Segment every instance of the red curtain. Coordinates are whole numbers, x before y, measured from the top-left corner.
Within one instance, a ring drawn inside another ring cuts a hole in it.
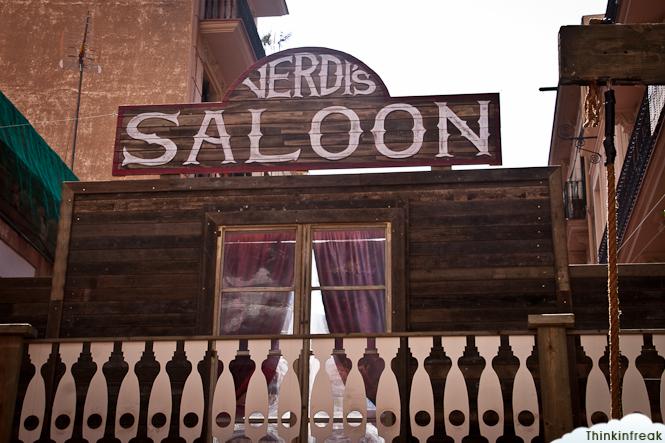
[[[357,230],[315,230],[313,238],[313,249],[317,267],[320,286],[346,286],[385,285],[385,231],[381,229],[359,229]],[[322,297],[326,320],[331,333],[377,333],[386,331],[385,310],[385,290],[342,290],[338,291],[322,290]],[[378,378],[385,365],[375,355],[362,358],[358,368],[364,379],[368,398],[375,402]],[[349,369],[348,364],[335,356],[336,365],[344,383]]]
[[[293,310],[293,294],[285,291],[277,292],[223,292],[229,288],[276,287],[288,287],[293,286],[295,250],[295,231],[252,232],[248,231],[240,232],[231,231],[225,233],[224,240],[222,283],[222,302],[220,324],[220,333],[224,335],[236,335],[251,334],[274,335],[281,334],[289,311]],[[238,357],[230,367],[235,383],[238,408],[237,414],[244,415],[244,400],[250,378],[255,369],[248,357]],[[270,357],[261,367],[268,383],[274,379],[279,357]]]

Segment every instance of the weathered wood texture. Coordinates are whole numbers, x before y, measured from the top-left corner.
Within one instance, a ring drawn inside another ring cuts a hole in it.
[[[559,33],[559,84],[585,84],[610,81],[621,84],[665,84],[665,24],[642,24],[614,25],[567,26],[561,27]]]
[[[124,106],[119,108],[113,169],[115,175],[303,170],[358,167],[467,164],[501,165],[499,95],[495,93],[439,96],[391,97],[379,76],[363,63],[348,54],[324,48],[299,48],[282,51],[263,58],[237,79],[221,103],[180,104],[145,106]]]
[[[406,215],[403,225],[405,258],[401,269],[392,269],[399,287],[393,293],[394,323],[399,328],[413,331],[526,329],[527,314],[557,311],[555,259],[553,255],[549,178],[555,169],[538,169],[441,172],[342,176],[240,177],[217,179],[169,180],[73,184],[74,201],[60,335],[64,337],[125,335],[186,335],[211,333],[212,316],[209,289],[214,282],[208,276],[211,251],[204,248],[206,235],[211,235],[208,224],[214,214],[236,214],[261,224],[275,223],[291,212],[331,214],[328,221],[352,223],[362,218],[353,213],[375,213],[379,219],[383,209],[400,208]]]
[[[662,329],[665,325],[665,264],[645,264],[633,265],[625,264],[619,266],[619,294],[621,315],[620,324],[622,329],[648,329],[655,328]],[[576,265],[570,267],[571,285],[573,296],[573,310],[576,320],[576,328],[581,330],[608,329],[607,269],[606,265]]]
[[[13,323],[30,323],[38,332],[38,337],[44,337],[49,307],[49,299],[51,287],[51,277],[47,278],[6,278],[0,279],[0,323],[10,324]]]

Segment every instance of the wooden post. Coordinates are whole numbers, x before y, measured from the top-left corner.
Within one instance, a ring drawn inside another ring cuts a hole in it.
[[[36,337],[36,331],[30,324],[0,324],[0,368],[0,441],[5,442],[10,441],[13,423],[17,391],[23,354],[24,339],[27,337]]]
[[[573,421],[567,340],[566,328],[574,327],[574,313],[562,313],[558,314],[528,315],[529,328],[537,329],[537,339],[542,407],[542,414],[544,426],[544,440],[550,442],[573,430]]]

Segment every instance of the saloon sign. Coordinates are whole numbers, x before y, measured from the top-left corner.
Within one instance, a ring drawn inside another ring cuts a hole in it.
[[[501,164],[499,104],[499,94],[398,97],[391,97],[379,76],[360,61],[345,53],[323,48],[299,48],[276,53],[259,61],[237,80],[220,103],[131,106],[120,107],[119,111],[113,170],[113,175],[228,172],[429,165]]]

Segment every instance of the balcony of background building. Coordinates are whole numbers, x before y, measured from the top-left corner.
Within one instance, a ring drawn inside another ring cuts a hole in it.
[[[621,246],[627,235],[627,229],[641,190],[645,181],[648,168],[654,153],[656,143],[662,124],[665,106],[665,86],[649,86],[646,90],[638,112],[617,186],[617,203],[618,207],[617,220],[617,227],[618,245]],[[607,263],[607,228],[605,230],[598,254],[600,263]],[[663,171],[657,171],[658,175]]]
[[[231,83],[243,72],[257,60],[266,56],[256,25],[256,18],[283,15],[289,13],[284,0],[201,0],[199,31],[205,43],[215,59],[222,68],[223,82],[227,85]]]

